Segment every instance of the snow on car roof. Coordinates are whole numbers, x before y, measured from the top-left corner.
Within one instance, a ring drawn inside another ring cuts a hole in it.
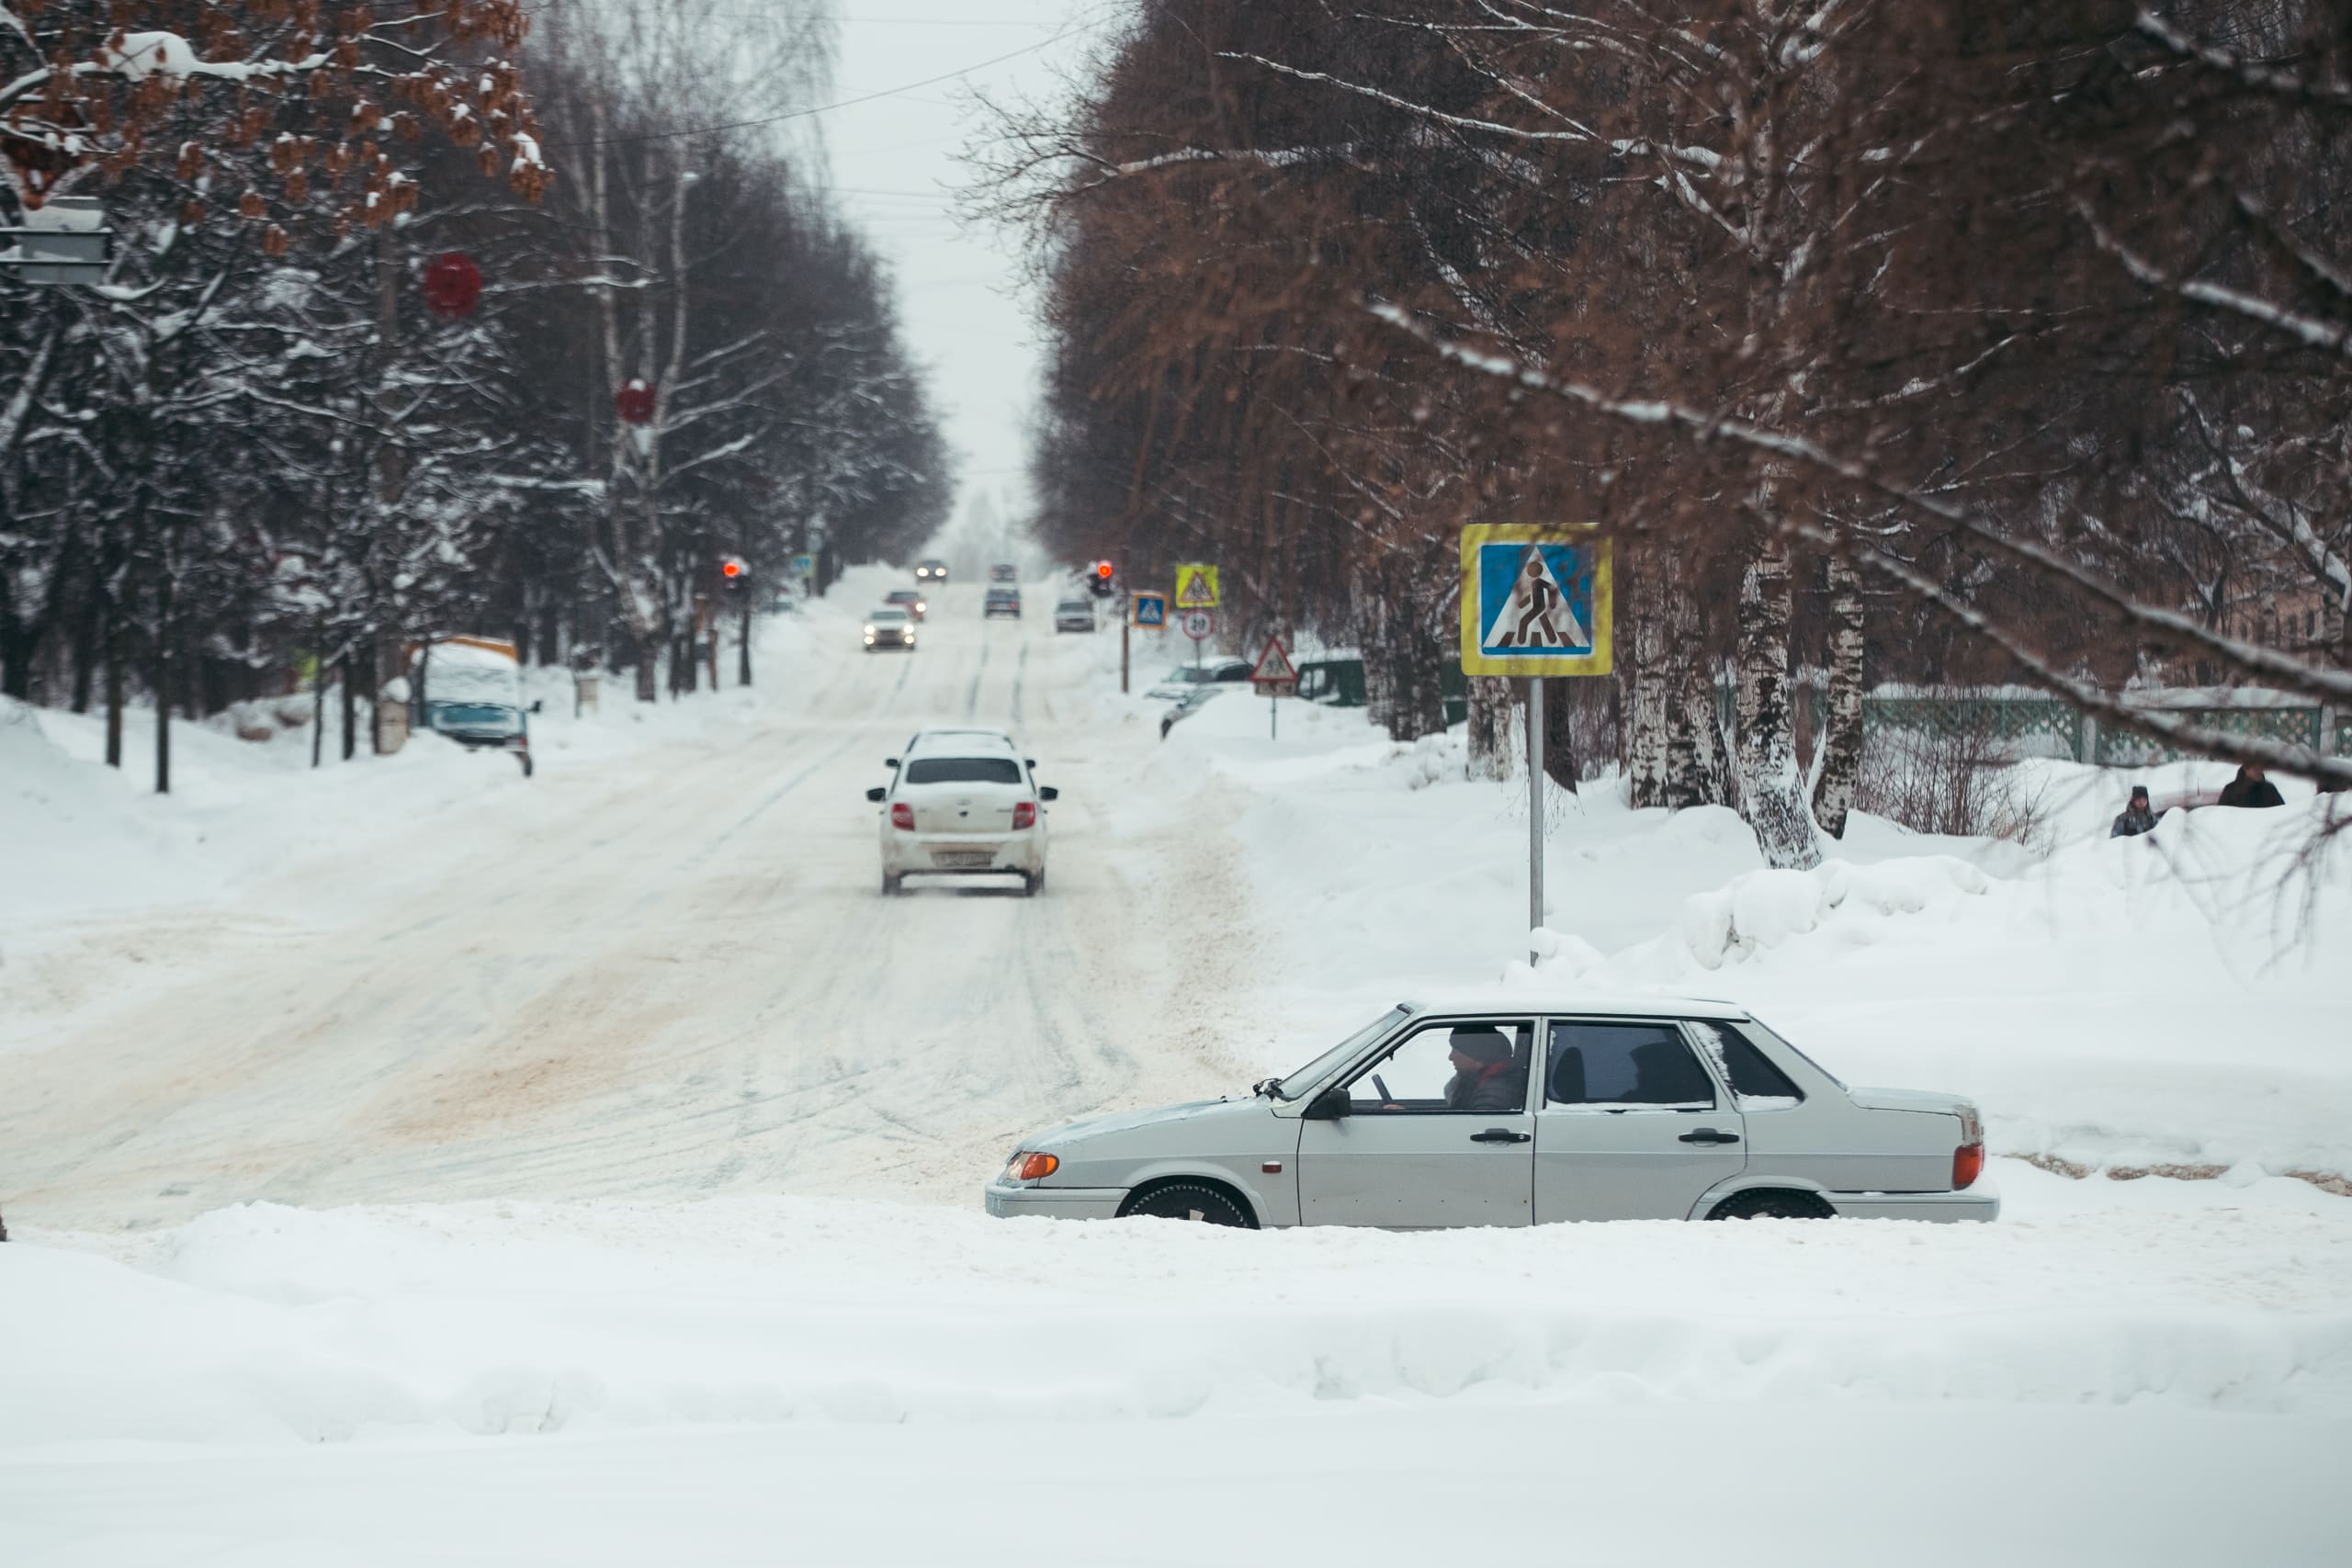
[[[973,754],[976,750],[988,750],[1017,754],[1018,748],[1010,737],[1001,731],[984,728],[939,727],[923,728],[917,732],[906,748],[909,754],[946,751],[961,755]]]
[[[1621,1014],[1654,1017],[1663,1013],[1679,1016],[1739,1020],[1749,1016],[1745,1007],[1721,998],[1690,997],[1666,993],[1599,993],[1565,990],[1495,987],[1478,989],[1416,993],[1397,1005],[1413,1013],[1431,1013],[1509,1011],[1550,1014]]]

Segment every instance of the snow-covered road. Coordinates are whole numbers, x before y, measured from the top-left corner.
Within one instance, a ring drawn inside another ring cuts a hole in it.
[[[854,603],[820,606],[799,668],[770,661],[762,703],[731,726],[591,770],[551,765],[489,805],[413,828],[363,852],[294,865],[223,912],[104,928],[78,964],[173,960],[175,947],[201,947],[194,972],[110,1001],[97,986],[45,1035],[13,1051],[0,1111],[0,1187],[17,1218],[96,1231],[154,1225],[247,1198],[306,1204],[498,1196],[655,1196],[742,1189],[973,1201],[978,1182],[1023,1129],[1105,1104],[1180,1098],[1241,1075],[1197,1054],[1213,1032],[1186,1026],[1231,992],[1242,954],[1222,938],[1231,860],[1212,823],[1120,839],[1103,830],[1104,792],[1119,786],[1076,691],[1102,651],[1053,634],[1045,616],[983,624],[976,585],[941,592],[913,657],[857,652]],[[1012,728],[1058,787],[1050,891],[1027,900],[1012,883],[922,884],[901,899],[880,898],[869,786],[918,725],[961,720]],[[270,911],[296,904],[329,912],[295,923]]]

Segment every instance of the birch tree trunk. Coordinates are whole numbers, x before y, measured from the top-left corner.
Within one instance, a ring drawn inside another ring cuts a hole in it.
[[[1637,809],[1669,805],[1669,714],[1673,691],[1667,658],[1667,638],[1662,635],[1665,607],[1654,592],[1645,596],[1630,620],[1630,636],[1624,646],[1629,656],[1620,669],[1624,720],[1621,750],[1624,760],[1629,806]]]
[[[1743,575],[1738,620],[1738,768],[1743,810],[1768,865],[1783,869],[1811,869],[1822,859],[1795,753],[1789,679],[1792,592],[1787,551],[1779,539],[1767,537],[1760,545]]]
[[[1516,750],[1512,736],[1513,704],[1510,683],[1506,677],[1470,677],[1468,682],[1467,748],[1469,777],[1497,782],[1509,780],[1515,773]]]
[[[1705,645],[1696,601],[1687,590],[1676,586],[1662,594],[1657,635],[1662,645],[1658,663],[1659,705],[1665,728],[1663,804],[1672,809],[1728,803],[1727,772],[1722,751],[1712,666],[1702,653]]]
[[[1827,565],[1830,626],[1830,667],[1821,745],[1822,760],[1813,800],[1815,816],[1824,833],[1841,840],[1853,800],[1862,746],[1862,700],[1864,685],[1864,610],[1859,574],[1846,556],[1832,555]]]

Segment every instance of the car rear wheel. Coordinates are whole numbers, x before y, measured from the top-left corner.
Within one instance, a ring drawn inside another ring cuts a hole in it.
[[[891,897],[899,895],[902,889],[902,876],[885,872],[881,879],[881,891],[884,897]]]
[[[1179,1180],[1160,1183],[1132,1195],[1119,1211],[1119,1217],[1159,1217],[1241,1228],[1257,1228],[1247,1210],[1228,1191],[1203,1181]]]
[[[1712,1210],[1707,1218],[1720,1220],[1763,1218],[1792,1219],[1826,1219],[1837,1217],[1835,1209],[1826,1201],[1812,1193],[1778,1190],[1753,1190],[1734,1194]]]

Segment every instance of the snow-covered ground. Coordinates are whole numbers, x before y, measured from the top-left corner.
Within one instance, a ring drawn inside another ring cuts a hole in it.
[[[978,621],[978,586],[950,588],[910,658],[859,653],[854,628],[880,572],[763,631],[758,687],[638,713],[618,696],[581,722],[549,692],[537,777],[426,740],[390,762],[308,771],[307,737],[255,744],[186,728],[169,802],[99,768],[85,721],[0,712],[0,1205],[23,1244],[0,1248],[0,1562],[1427,1562],[1468,1551],[1597,1562],[2336,1562],[2352,1516],[2332,1477],[2352,1427],[2352,1201],[2307,1179],[2352,1170],[2352,876],[2280,859],[2324,806],[2170,819],[2152,840],[2106,840],[2120,778],[2049,769],[2045,852],[1859,822],[1819,873],[1768,873],[1731,813],[1629,813],[1604,785],[1553,807],[1546,981],[1669,986],[1746,1000],[1844,1077],[1975,1094],[1996,1152],[2092,1168],[2222,1168],[2218,1180],[2077,1179],[1999,1157],[1997,1225],[1626,1224],[1419,1235],[987,1221],[978,1187],[1024,1129],[1093,1110],[1216,1093],[1297,1063],[1403,991],[1528,974],[1519,792],[1463,780],[1458,739],[1403,749],[1341,712],[1224,695],[1159,740],[1157,705],[1116,694],[1116,639]],[[1037,900],[955,886],[880,899],[865,789],[919,721],[1010,724],[1055,784],[1053,886]],[[1182,644],[1137,637],[1138,692]]]

